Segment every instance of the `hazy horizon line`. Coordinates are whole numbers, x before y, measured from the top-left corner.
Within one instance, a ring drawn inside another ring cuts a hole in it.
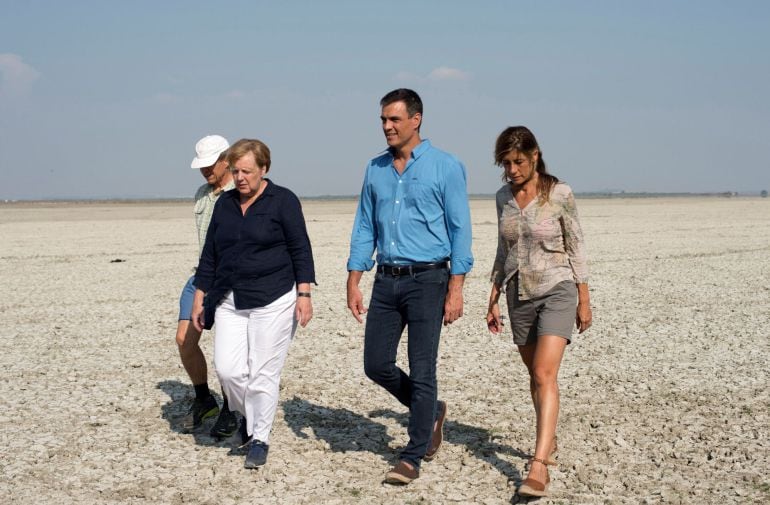
[[[575,196],[579,198],[649,198],[672,197],[767,197],[767,191],[738,192],[734,191],[710,192],[634,192],[619,190],[617,191],[599,191],[575,192]],[[187,202],[191,201],[191,197],[147,196],[133,196],[129,197],[73,197],[51,198],[18,198],[14,199],[6,198],[0,200],[1,204],[24,203],[139,203]],[[357,193],[348,195],[330,195],[300,196],[300,200],[317,201],[335,201],[356,200],[360,197]],[[470,193],[468,199],[494,199],[495,193]]]

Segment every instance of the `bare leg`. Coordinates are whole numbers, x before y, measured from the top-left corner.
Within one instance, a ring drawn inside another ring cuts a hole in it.
[[[207,382],[207,366],[205,357],[199,345],[199,341],[202,333],[196,330],[189,320],[179,320],[176,335],[176,339],[182,363],[190,378],[193,385],[199,385]]]
[[[519,352],[528,370],[530,377],[530,388],[536,415],[536,440],[535,457],[543,460],[547,459],[552,448],[559,412],[559,390],[557,381],[558,373],[567,340],[561,337],[551,335],[539,336],[535,344],[519,346]],[[528,478],[544,483],[546,479],[546,469],[544,465],[534,461],[530,467]]]

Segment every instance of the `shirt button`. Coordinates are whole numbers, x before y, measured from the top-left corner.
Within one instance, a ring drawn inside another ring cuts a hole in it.
[[[399,200],[396,200],[395,203],[398,204],[399,202]]]
[[[399,184],[400,184],[404,181],[401,180],[399,180]]]

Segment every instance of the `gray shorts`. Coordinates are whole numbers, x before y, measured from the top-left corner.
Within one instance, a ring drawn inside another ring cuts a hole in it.
[[[569,345],[575,324],[577,301],[577,287],[573,281],[561,281],[542,296],[527,300],[520,300],[518,294],[518,275],[515,275],[507,287],[506,292],[509,316],[515,345],[535,344],[539,335],[555,335],[565,338]]]

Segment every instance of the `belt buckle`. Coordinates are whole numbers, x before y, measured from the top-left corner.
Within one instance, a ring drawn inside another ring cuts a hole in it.
[[[392,266],[391,269],[392,275],[395,277],[400,277],[400,276],[409,274],[411,269],[411,266]]]

